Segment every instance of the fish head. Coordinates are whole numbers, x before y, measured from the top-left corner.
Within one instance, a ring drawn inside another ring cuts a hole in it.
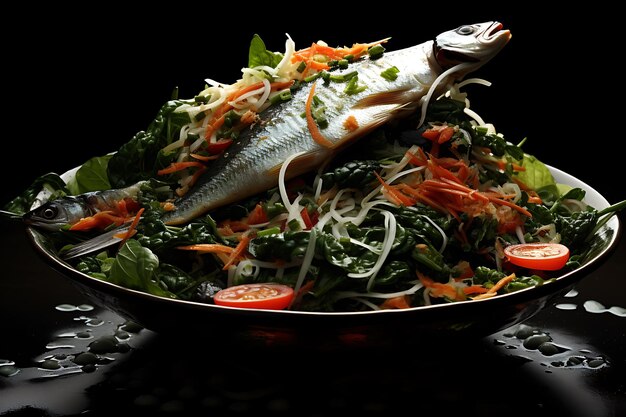
[[[483,65],[491,59],[507,44],[511,37],[510,30],[504,30],[502,24],[496,21],[490,21],[488,22],[461,26],[453,30],[441,33],[435,40],[434,45],[434,54],[437,61],[443,69],[447,69],[459,64],[467,63],[472,70]]]
[[[72,224],[86,216],[84,205],[76,199],[66,198],[57,199],[47,202],[36,208],[24,214],[22,218],[25,223],[32,226],[51,231],[59,230],[63,226],[67,224]]]

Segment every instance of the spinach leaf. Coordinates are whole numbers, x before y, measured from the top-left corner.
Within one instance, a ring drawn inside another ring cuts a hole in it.
[[[258,34],[255,34],[250,44],[248,60],[248,67],[253,68],[259,66],[268,66],[274,69],[279,64],[283,57],[283,54],[272,52],[267,50],[265,44]]]
[[[77,171],[75,177],[75,182],[76,190],[73,194],[80,194],[93,191],[97,191],[110,189],[111,187],[108,177],[107,170],[108,163],[111,158],[111,155],[104,155],[106,156],[94,157],[85,162]]]
[[[490,286],[496,283],[502,278],[507,275],[495,269],[492,269],[485,266],[479,266],[474,269],[474,276],[473,278],[474,284],[491,284]]]
[[[151,123],[146,131],[140,131],[129,141],[123,145],[109,160],[107,168],[107,174],[112,188],[122,188],[136,183],[140,181],[149,179],[155,176],[157,170],[164,167],[174,157],[175,152],[165,156],[160,150],[176,139],[181,127],[191,121],[186,112],[175,113],[175,109],[186,102],[181,100],[170,100],[162,106],[156,117]]]
[[[41,176],[34,180],[32,184],[21,193],[3,206],[4,210],[20,215],[28,212],[35,201],[37,196],[45,187],[53,190],[53,195],[51,199],[71,194],[62,178],[57,173],[49,173]]]
[[[293,231],[283,233],[257,237],[251,240],[249,246],[248,251],[255,257],[260,260],[269,261],[282,260],[288,262],[295,258],[302,258],[306,250],[309,240],[309,232]]]
[[[557,215],[555,222],[557,231],[561,236],[561,243],[566,246],[573,248],[585,241],[589,235],[594,229],[598,219],[597,211],[594,209],[590,209],[586,211],[574,212],[569,216]]]
[[[111,267],[108,281],[121,286],[146,292],[155,295],[170,298],[177,298],[174,294],[160,287],[155,281],[155,272],[159,265],[159,258],[149,249],[144,247],[136,240],[130,238],[122,247],[119,251]]]
[[[364,160],[360,161],[350,161],[332,170],[325,173],[321,176],[324,188],[328,189],[335,185],[341,188],[363,188],[370,184],[376,180],[375,172],[380,171],[380,162],[373,160]]]

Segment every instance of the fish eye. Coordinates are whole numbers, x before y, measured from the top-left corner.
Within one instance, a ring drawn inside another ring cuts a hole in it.
[[[48,220],[51,220],[55,218],[58,214],[58,208],[55,206],[50,206],[46,208],[45,208],[42,213],[42,217]]]
[[[469,35],[473,33],[475,31],[473,27],[468,25],[466,25],[459,27],[455,32],[461,35]]]

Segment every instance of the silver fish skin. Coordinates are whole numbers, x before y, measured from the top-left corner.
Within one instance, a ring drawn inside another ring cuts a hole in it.
[[[44,230],[55,231],[66,225],[73,225],[83,218],[91,216],[99,212],[109,210],[117,211],[117,203],[121,200],[128,198],[134,199],[137,197],[141,187],[146,181],[142,181],[125,188],[91,192],[86,193],[74,196],[67,196],[49,201],[33,209],[22,216],[23,221],[27,224]]]
[[[174,202],[176,209],[164,214],[163,221],[170,225],[183,224],[215,208],[241,200],[276,186],[281,165],[294,154],[301,154],[288,165],[285,177],[289,179],[316,168],[336,153],[367,133],[391,120],[416,111],[422,104],[432,85],[445,70],[459,64],[459,70],[437,84],[442,88],[452,79],[458,79],[482,66],[499,52],[512,36],[498,21],[464,26],[444,33],[431,40],[409,48],[385,53],[378,60],[365,59],[352,64],[346,69],[332,74],[344,74],[356,71],[358,75],[358,85],[366,87],[364,91],[351,95],[344,93],[345,83],[331,81],[326,83],[320,78],[296,91],[290,101],[272,106],[260,114],[260,121],[246,129],[221,157],[215,161],[186,195]],[[320,144],[314,140],[303,114],[312,88],[325,107],[329,125],[319,131],[328,142]],[[397,78],[391,81],[381,76],[382,72],[392,67],[398,68]],[[349,117],[353,121],[351,129],[346,122]],[[439,90],[432,96],[437,98]]]

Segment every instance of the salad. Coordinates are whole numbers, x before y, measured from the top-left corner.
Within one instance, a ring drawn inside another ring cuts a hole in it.
[[[97,279],[162,297],[237,307],[331,312],[410,308],[443,303],[470,302],[545,284],[567,271],[580,267],[600,243],[595,232],[616,212],[626,205],[624,201],[599,211],[584,202],[585,190],[557,184],[545,164],[523,150],[524,139],[515,144],[470,109],[465,86],[470,83],[488,84],[485,80],[471,79],[447,86],[445,93],[428,101],[425,114],[420,111],[395,122],[383,125],[316,169],[287,180],[284,173],[298,155],[288,158],[281,167],[275,188],[218,208],[182,224],[172,225],[163,221],[164,214],[171,210],[176,198],[190,192],[210,164],[226,154],[244,128],[259,121],[256,114],[286,100],[306,80],[333,76],[333,71],[367,55],[385,54],[381,42],[355,45],[351,48],[331,48],[321,42],[297,52],[289,38],[285,55],[268,51],[257,35],[250,46],[250,58],[241,80],[231,86],[209,80],[206,89],[190,100],[176,97],[164,104],[151,125],[113,153],[85,161],[68,184],[55,174],[42,177],[4,208],[15,213],[27,213],[44,187],[51,202],[61,197],[136,187],[137,193],[116,200],[115,209],[87,215],[56,230],[43,231],[61,257],[74,246],[125,225],[113,244],[67,261],[79,271]],[[322,127],[324,121],[324,105],[314,103],[309,115]],[[348,92],[366,88],[354,77],[343,81]],[[235,103],[226,111],[223,103]],[[393,69],[384,76],[396,77]]]

